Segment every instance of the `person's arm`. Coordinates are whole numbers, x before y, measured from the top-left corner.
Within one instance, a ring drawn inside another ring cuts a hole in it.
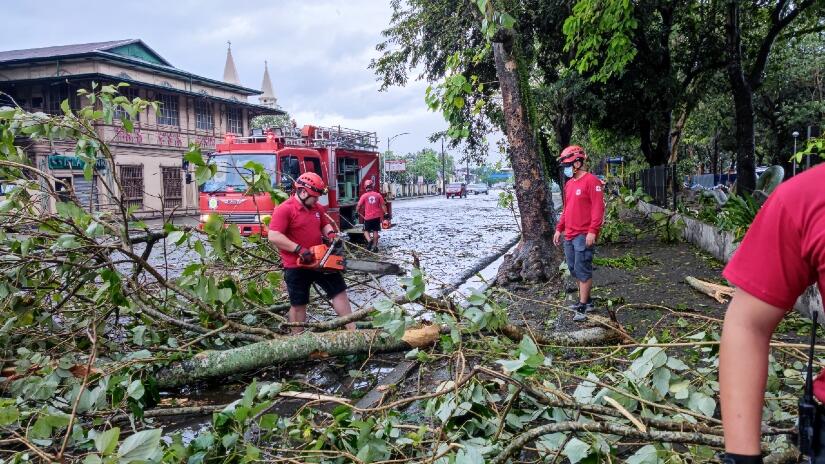
[[[300,248],[299,245],[288,238],[281,232],[270,229],[268,233],[268,240],[272,243],[278,248],[285,251],[293,253],[297,253]]]
[[[760,454],[762,414],[768,366],[769,345],[772,333],[785,314],[785,311],[762,301],[738,287],[725,316],[721,340],[719,372],[721,409],[726,452],[731,453],[756,456]]]
[[[363,219],[364,214],[363,209],[364,211],[365,203],[365,195],[362,195],[359,199],[359,200],[356,207],[356,213],[362,217]]]
[[[591,246],[594,244],[597,237],[603,224],[605,208],[605,204],[603,190],[603,185],[601,181],[596,180],[591,188],[590,195],[591,202],[590,221],[586,238],[586,245]]]
[[[556,226],[556,230],[553,237],[553,241],[554,245],[559,246],[561,239],[561,235],[565,229],[565,213],[564,215],[565,208],[563,207],[559,218]],[[562,188],[562,197],[565,198],[565,192],[567,185]]]

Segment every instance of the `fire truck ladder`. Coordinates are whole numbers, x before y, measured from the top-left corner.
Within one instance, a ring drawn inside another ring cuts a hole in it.
[[[316,127],[313,142],[314,146],[327,146],[334,143],[337,147],[343,148],[365,150],[376,150],[378,146],[377,134],[373,132],[342,128],[340,125],[336,127]]]

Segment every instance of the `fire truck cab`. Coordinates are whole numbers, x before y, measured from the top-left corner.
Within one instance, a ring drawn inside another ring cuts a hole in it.
[[[359,222],[356,206],[360,195],[365,192],[364,184],[369,178],[376,185],[381,185],[376,133],[332,127],[305,126],[300,129],[292,127],[254,130],[251,137],[239,137],[229,134],[210,156],[210,162],[217,165],[218,173],[199,188],[200,228],[213,214],[222,216],[226,224],[236,224],[242,235],[266,234],[268,219],[276,205],[267,194],[247,194],[247,184],[244,179],[251,177],[252,171],[244,166],[251,160],[263,166],[273,180],[273,184],[291,195],[294,180],[304,172],[314,172],[320,175],[328,186],[329,192],[319,200],[339,229],[357,240],[363,238],[363,227]]]

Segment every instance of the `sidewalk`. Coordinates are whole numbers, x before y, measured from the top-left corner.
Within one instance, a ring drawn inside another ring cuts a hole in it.
[[[429,194],[427,195],[409,196],[405,196],[392,198],[388,201],[399,201],[417,199],[431,197],[437,197],[442,195],[440,194]]]

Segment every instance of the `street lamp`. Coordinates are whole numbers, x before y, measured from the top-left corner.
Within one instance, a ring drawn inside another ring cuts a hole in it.
[[[387,144],[387,155],[389,154],[390,150],[390,145],[391,141],[400,136],[409,134],[409,132],[402,132],[404,133],[399,133],[391,137],[388,137]],[[381,170],[382,182],[384,182],[385,175],[384,162],[382,162],[381,165]]]
[[[795,156],[797,152],[797,139],[799,135],[800,135],[798,131],[793,131],[792,135],[794,139],[793,160],[793,173],[794,177],[796,174],[796,165],[797,165]]]

